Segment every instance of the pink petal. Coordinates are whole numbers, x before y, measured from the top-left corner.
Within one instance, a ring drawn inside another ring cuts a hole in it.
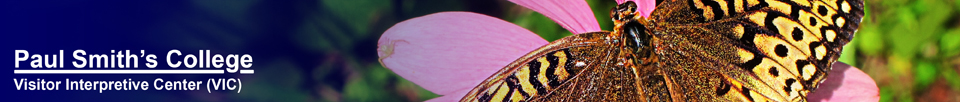
[[[806,100],[811,101],[825,101],[848,102],[874,102],[879,101],[879,90],[874,80],[867,75],[867,74],[856,68],[840,62],[835,62],[833,69],[829,73],[826,80],[821,84],[817,90],[809,94]]]
[[[466,89],[468,90],[461,90],[453,93],[449,95],[445,95],[440,97],[431,99],[426,101],[427,102],[456,102],[460,100],[462,98],[468,93],[469,93],[470,89]]]
[[[398,23],[384,33],[378,41],[378,54],[381,59],[382,64],[396,73],[430,91],[440,95],[461,97],[466,93],[456,93],[464,90],[468,91],[514,60],[539,47],[547,44],[548,42],[530,31],[509,22],[485,15],[468,12],[441,12],[411,19]]]
[[[627,1],[632,1],[636,3],[638,7],[637,10],[639,13],[645,17],[649,17],[650,13],[654,12],[653,11],[656,7],[656,1],[654,0],[617,0],[615,1],[619,4],[621,4]]]
[[[570,31],[574,34],[578,34],[588,32],[601,31],[600,27],[591,9],[587,3],[583,0],[508,0],[510,1],[540,13],[550,18],[556,22],[564,28]]]

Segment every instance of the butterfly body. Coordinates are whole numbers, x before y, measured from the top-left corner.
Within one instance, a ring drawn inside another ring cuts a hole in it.
[[[603,31],[580,34],[560,39],[542,47],[518,59],[496,73],[472,90],[461,101],[629,101],[805,101],[806,95],[816,89],[838,57],[843,45],[850,41],[862,17],[862,1],[854,0],[822,1],[788,0],[665,0],[657,4],[657,8],[649,19],[636,14],[636,6],[631,2],[624,3],[610,11],[615,24],[614,31]]]

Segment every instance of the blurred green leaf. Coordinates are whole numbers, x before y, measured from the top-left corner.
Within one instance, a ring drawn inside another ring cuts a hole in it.
[[[955,2],[954,6],[958,12],[959,10],[960,12],[960,0],[954,0],[954,4]]]
[[[863,25],[855,36],[853,42],[857,44],[856,47],[860,48],[862,52],[868,55],[880,55],[884,48],[884,39],[883,37],[876,28],[875,26],[871,25]],[[843,53],[846,54],[848,53]]]
[[[887,66],[889,69],[887,74],[890,74],[894,76],[907,75],[913,72],[912,68],[916,66],[913,66],[911,61],[914,60],[910,57],[901,57],[904,55],[897,55],[897,53],[892,53],[894,54],[888,55],[887,61],[888,65]]]
[[[599,25],[603,30],[612,31],[613,26],[614,26],[610,16],[610,10],[616,6],[617,6],[616,2],[612,0],[587,0],[588,3],[592,9],[597,20]]]
[[[303,46],[315,52],[321,52],[327,49],[337,49],[338,46],[344,44],[344,38],[337,35],[345,35],[346,33],[340,29],[330,23],[320,23],[327,21],[323,19],[312,19],[312,20],[304,22],[299,28],[297,33],[290,39],[293,39]]]
[[[884,2],[879,2],[882,3],[884,7],[894,7],[905,4],[908,4],[909,1],[912,1],[910,0],[884,0]],[[869,2],[867,1],[869,0],[865,0],[865,3]]]
[[[914,102],[914,97],[910,96],[912,95],[908,93],[896,93],[897,95],[898,100],[894,102]]]
[[[938,76],[937,67],[932,63],[924,61],[918,61],[917,66],[915,69],[914,77],[915,82],[921,89],[933,82],[936,78]]]
[[[375,18],[377,14],[382,14],[383,10],[392,6],[390,0],[321,0],[324,7],[332,12],[334,16],[343,21],[350,21],[347,24],[352,31],[352,32],[356,32],[355,35],[362,36],[367,34],[369,26],[371,22]]]
[[[946,21],[950,18],[953,9],[941,9],[944,8],[950,8],[949,4],[943,1],[935,0],[920,0],[921,3],[922,1],[925,5],[918,7],[928,9],[920,12],[919,20],[921,24],[920,26],[925,26],[920,28],[925,31],[933,33],[939,33],[945,27],[943,24],[950,23]]]
[[[955,56],[960,53],[960,29],[954,29],[950,31],[941,36],[940,45],[941,52],[945,53],[944,54],[943,57]]]
[[[365,78],[370,81],[371,84],[380,85],[384,85],[388,84],[385,82],[390,82],[392,76],[390,75],[395,75],[393,72],[386,68],[384,68],[380,66],[373,66],[364,68],[371,68],[366,70],[364,73]]]
[[[401,17],[405,18],[409,18],[418,17],[426,15],[440,12],[451,11],[463,11],[468,9],[467,6],[473,6],[468,3],[468,1],[458,0],[391,0],[388,2],[400,2],[402,11],[401,12]],[[350,0],[341,0],[344,1],[350,2]],[[480,5],[483,6],[490,6],[488,5]],[[368,6],[366,5],[360,5],[363,6]]]
[[[951,88],[955,90],[952,91],[960,91],[960,73],[957,73],[957,71],[949,67],[943,67],[942,75],[947,82],[951,87]]]
[[[378,97],[385,96],[382,92],[377,92],[378,90],[382,90],[382,89],[374,87],[374,85],[369,84],[367,81],[362,79],[362,77],[353,77],[359,79],[355,79],[349,80],[344,87],[344,88],[343,94],[344,100],[354,102],[365,102],[374,101],[374,99],[378,99]]]
[[[366,102],[371,101],[376,102],[394,100],[404,100],[401,96],[394,94],[399,93],[395,90],[396,86],[387,86],[390,85],[396,85],[396,83],[390,83],[395,82],[393,77],[397,77],[398,76],[388,69],[383,67],[378,64],[372,64],[360,68],[356,68],[360,75],[351,75],[350,79],[344,86],[344,101],[353,102]],[[355,64],[350,64],[347,66],[360,66]]]
[[[888,87],[880,87],[880,98],[879,102],[894,102],[895,96],[896,93],[894,92],[892,88]]]
[[[895,40],[890,40],[892,45],[892,49],[896,55],[907,58],[912,58],[916,52],[918,48],[919,49],[918,45],[924,41],[927,41],[929,34],[925,33],[918,32],[918,25],[916,20],[917,18],[914,12],[908,8],[899,8],[899,12],[898,19],[899,20],[898,24],[894,25],[891,29],[887,34],[887,39],[897,39]]]
[[[858,39],[855,37],[854,39],[856,39],[853,41],[852,41],[843,47],[843,52],[842,50],[841,55],[838,61],[851,65],[855,65],[856,63],[856,54],[859,43],[860,40],[855,40]],[[854,35],[856,36],[858,35]]]

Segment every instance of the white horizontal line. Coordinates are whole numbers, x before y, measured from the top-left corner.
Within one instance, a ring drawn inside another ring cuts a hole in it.
[[[14,70],[14,74],[225,74],[224,70]],[[253,70],[250,70],[251,75],[252,74]],[[243,70],[240,71],[243,72]]]
[[[240,73],[243,74],[254,74],[254,70],[240,70]]]

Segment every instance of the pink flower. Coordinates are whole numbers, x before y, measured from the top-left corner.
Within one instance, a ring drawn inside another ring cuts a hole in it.
[[[474,87],[509,63],[541,46],[548,44],[547,41],[530,31],[509,22],[485,15],[468,12],[441,12],[407,20],[396,24],[382,35],[378,43],[378,54],[383,65],[403,77],[434,93],[442,96],[427,101],[456,101],[463,97]],[[847,101],[851,100],[868,101],[877,101],[879,97],[878,89],[871,78],[858,69],[838,62],[826,81],[821,85],[819,89],[807,98],[811,101]],[[564,28],[575,34],[601,30],[587,3],[581,0],[510,0],[510,1],[538,12],[552,19]],[[655,4],[654,0],[635,0],[639,7],[638,11],[644,15],[649,15],[653,10]],[[626,0],[617,0],[619,4]]]

